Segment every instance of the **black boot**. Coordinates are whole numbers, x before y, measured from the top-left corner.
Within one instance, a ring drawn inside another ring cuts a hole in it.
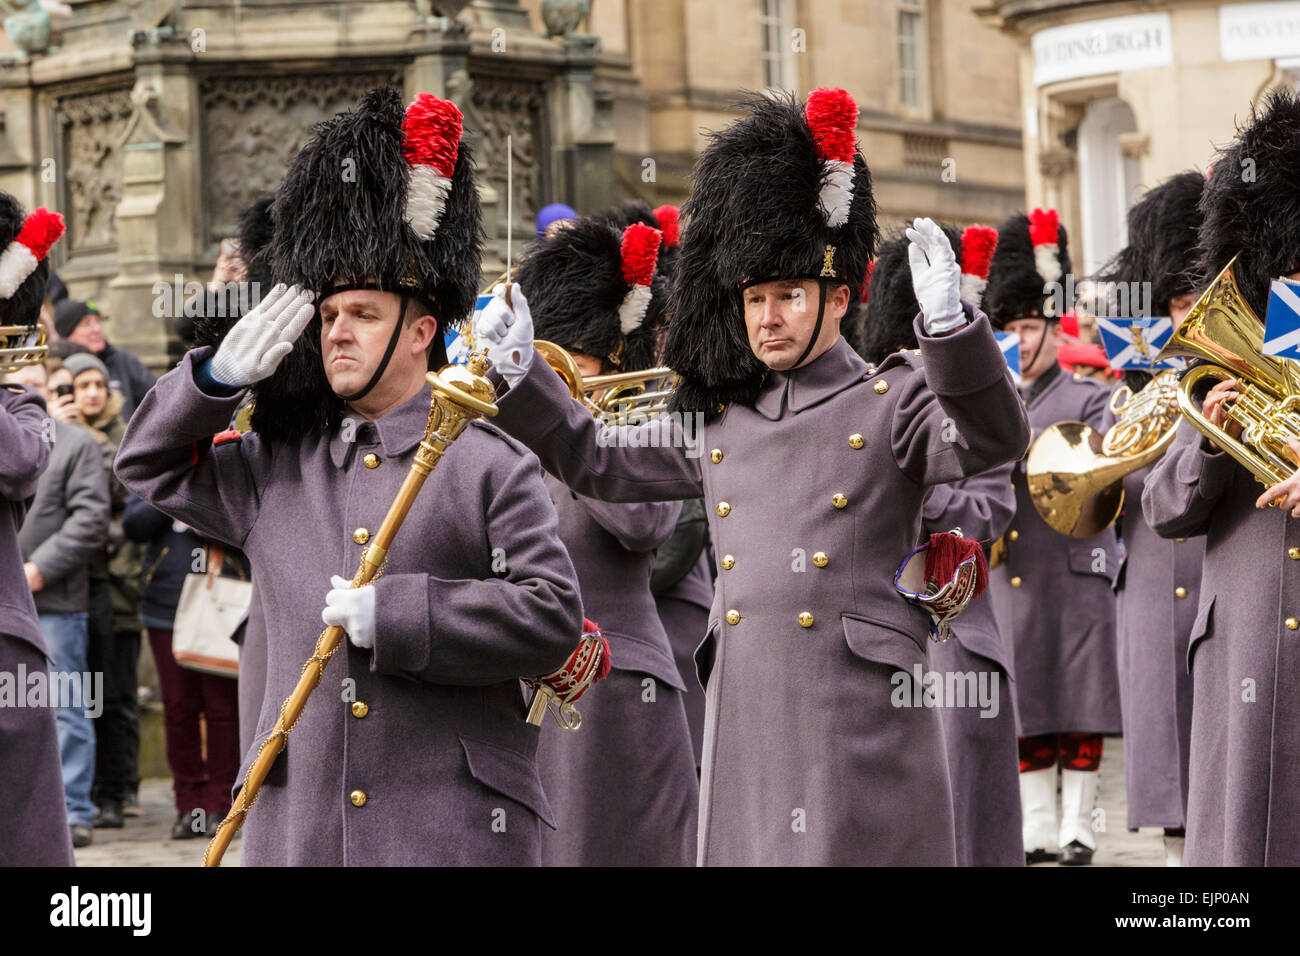
[[[103,799],[100,804],[94,823],[94,828],[120,828],[124,827],[123,809],[121,801],[114,799]]]
[[[202,815],[189,812],[184,812],[179,814],[171,830],[171,838],[176,840],[201,838],[208,836],[202,823],[204,823]]]
[[[1076,839],[1063,849],[1060,862],[1062,866],[1070,866],[1091,865],[1094,851]]]

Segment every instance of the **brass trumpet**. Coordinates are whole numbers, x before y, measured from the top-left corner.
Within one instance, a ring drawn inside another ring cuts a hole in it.
[[[1118,517],[1124,502],[1123,478],[1160,458],[1175,438],[1178,413],[1173,410],[1178,398],[1177,371],[1167,370],[1157,375],[1135,395],[1126,387],[1119,388],[1110,398],[1110,410],[1121,418],[1102,436],[1083,422],[1060,422],[1045,430],[1033,444],[1026,462],[1027,486],[1036,509],[1048,525],[1060,533],[1075,538],[1089,538],[1107,529]]]
[[[667,367],[600,375],[584,379],[571,354],[559,345],[545,340],[535,340],[534,347],[566,384],[572,397],[590,410],[592,414],[606,424],[624,424],[630,421],[638,423],[656,418],[666,410],[676,379],[676,373]]]
[[[48,352],[45,326],[38,321],[31,325],[0,325],[0,374],[11,372],[23,367],[39,364],[44,361]]]
[[[1300,372],[1288,360],[1262,354],[1264,324],[1242,297],[1234,275],[1235,255],[1203,294],[1163,348],[1158,358],[1187,357],[1205,359],[1209,364],[1196,366],[1184,374],[1177,389],[1178,407],[1192,425],[1249,470],[1265,487],[1277,484],[1295,472],[1298,463],[1287,445],[1287,439],[1300,439]],[[1218,379],[1234,378],[1239,384],[1239,398],[1223,405],[1229,419],[1243,426],[1240,441],[1209,422],[1191,391],[1206,377]]]

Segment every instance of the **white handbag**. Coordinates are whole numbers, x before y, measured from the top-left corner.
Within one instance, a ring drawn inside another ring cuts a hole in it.
[[[172,636],[172,652],[177,664],[188,669],[221,676],[238,677],[238,648],[232,636],[246,616],[251,602],[252,584],[247,580],[220,576],[225,550],[219,545],[210,545],[206,572],[187,574],[178,604]]]

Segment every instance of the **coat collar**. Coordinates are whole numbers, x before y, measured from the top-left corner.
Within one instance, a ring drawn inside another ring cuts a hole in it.
[[[778,421],[786,412],[799,413],[837,394],[854,384],[867,378],[869,374],[867,365],[841,336],[828,350],[811,363],[789,372],[768,371],[754,405],[756,411],[769,420]]]
[[[344,418],[344,426],[339,428],[329,440],[331,459],[336,468],[344,468],[352,449],[358,444],[370,444],[378,440],[386,459],[396,458],[411,450],[424,438],[431,400],[431,386],[426,384],[415,396],[375,421],[368,421],[352,410]],[[355,424],[349,427],[346,423],[350,420]]]
[[[1026,406],[1033,405],[1059,383],[1065,379],[1065,372],[1058,363],[1050,367],[1046,372],[1027,387],[1021,389],[1021,396]]]

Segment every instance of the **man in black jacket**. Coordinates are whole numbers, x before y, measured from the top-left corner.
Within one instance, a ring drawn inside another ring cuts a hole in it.
[[[124,403],[120,413],[124,423],[128,421],[155,381],[155,377],[141,361],[132,354],[109,343],[104,335],[102,318],[94,303],[65,299],[55,305],[55,327],[60,336],[88,348],[109,370],[109,388],[122,394]]]

